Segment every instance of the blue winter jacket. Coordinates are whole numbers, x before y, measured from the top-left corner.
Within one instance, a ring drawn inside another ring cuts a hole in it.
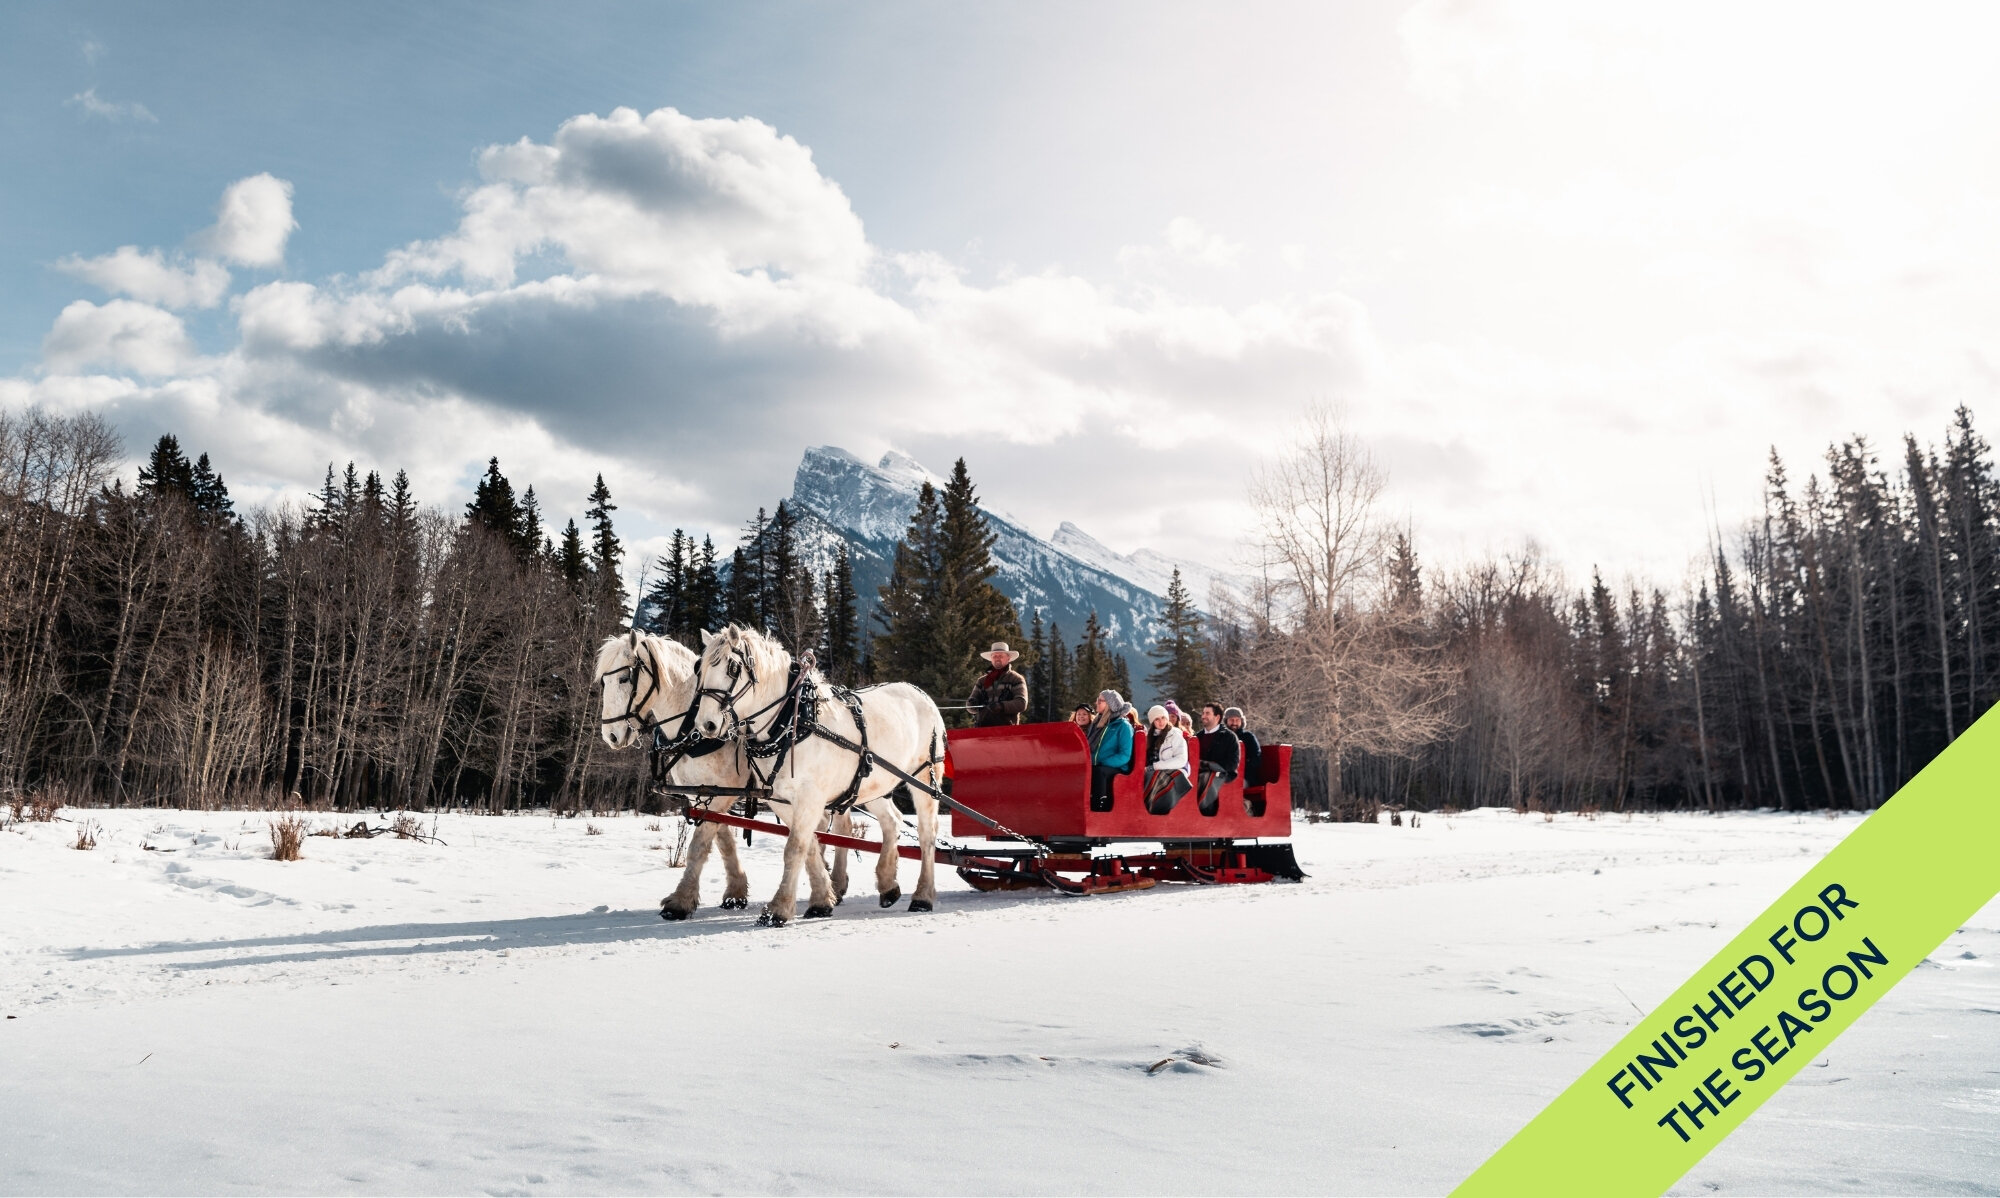
[[[1133,744],[1132,730],[1128,721],[1121,717],[1112,720],[1092,737],[1094,745],[1092,763],[1118,770],[1124,770],[1131,761]]]

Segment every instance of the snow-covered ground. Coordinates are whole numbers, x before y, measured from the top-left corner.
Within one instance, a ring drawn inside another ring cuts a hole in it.
[[[0,836],[0,1184],[4,1192],[1444,1192],[1461,1179],[1859,820],[1787,815],[1543,818],[1491,811],[1423,817],[1420,827],[1302,826],[1296,838],[1305,884],[1158,890],[1092,898],[968,892],[948,875],[936,914],[883,911],[858,892],[829,920],[758,930],[756,908],[664,925],[655,906],[679,875],[663,865],[673,821],[602,819],[445,817],[442,844],[310,838],[303,862],[272,862],[263,815],[67,811],[103,827],[95,851],[74,851],[75,824],[18,825]],[[1969,923],[1680,1184],[1683,1192],[2000,1193],[2000,903]],[[776,881],[776,843],[760,836],[747,859],[758,904]]]

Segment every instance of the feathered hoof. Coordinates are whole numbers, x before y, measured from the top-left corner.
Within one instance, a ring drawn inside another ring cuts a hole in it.
[[[785,926],[788,922],[785,918],[777,916],[767,911],[758,916],[757,925],[761,927],[770,927],[775,928]]]
[[[688,918],[691,912],[677,909],[663,903],[660,913],[662,919],[666,921],[681,921]]]
[[[825,918],[831,917],[834,913],[832,906],[809,906],[804,913],[804,918],[810,919]]]
[[[930,912],[934,910],[933,902],[913,897],[907,909],[912,913]]]
[[[738,910],[747,909],[748,903],[747,898],[739,897],[725,897],[721,903],[721,908],[725,910]]]
[[[879,900],[880,906],[885,909],[894,905],[901,897],[900,887],[893,887],[880,895]]]

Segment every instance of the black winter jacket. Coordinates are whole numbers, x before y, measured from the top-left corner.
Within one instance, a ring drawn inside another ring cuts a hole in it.
[[[1221,770],[1225,778],[1234,779],[1239,769],[1240,742],[1235,734],[1225,727],[1218,726],[1215,730],[1198,732],[1197,737],[1200,747],[1199,757],[1203,767],[1213,767]]]

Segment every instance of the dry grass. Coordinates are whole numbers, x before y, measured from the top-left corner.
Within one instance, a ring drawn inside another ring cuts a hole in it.
[[[76,849],[85,851],[94,849],[97,844],[97,833],[100,829],[93,821],[78,825],[76,838],[72,846]]]
[[[64,805],[60,799],[44,791],[30,797],[26,802],[27,813],[26,818],[31,822],[53,822]]]
[[[343,834],[338,827],[331,825],[326,825],[314,829],[308,834],[314,837],[338,838]]]
[[[646,830],[653,832],[660,832],[663,826],[657,821],[651,821],[646,826]]]
[[[305,815],[296,812],[283,815],[268,823],[273,847],[272,859],[280,861],[296,861],[302,858],[303,841],[310,830]]]
[[[586,835],[595,836],[603,835],[603,829],[594,823],[586,823],[585,831]]]
[[[415,815],[406,812],[399,814],[391,824],[391,830],[398,839],[420,839],[424,835],[422,821]]]

